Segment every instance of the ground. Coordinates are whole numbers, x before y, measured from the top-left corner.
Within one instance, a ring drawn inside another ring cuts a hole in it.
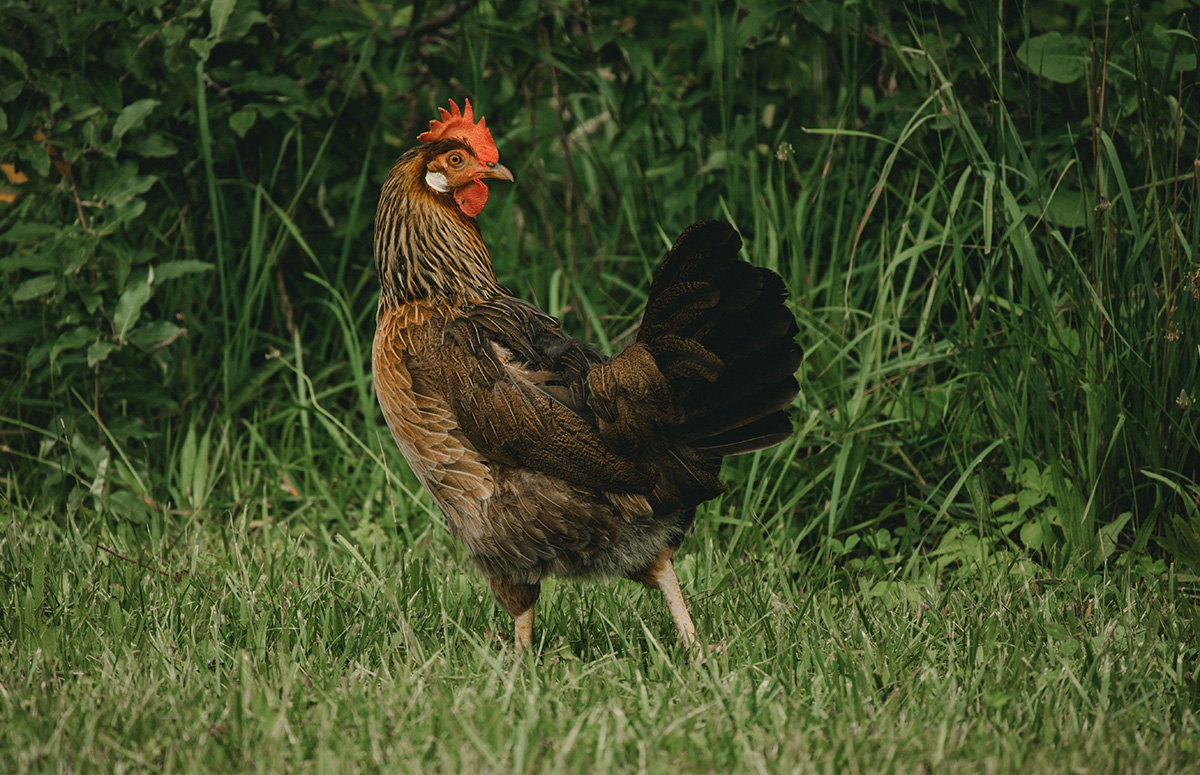
[[[678,569],[701,631],[715,648],[703,662],[688,658],[658,597],[630,583],[548,583],[539,606],[536,655],[526,660],[514,656],[508,619],[446,536],[434,530],[410,546],[368,526],[356,538],[298,535],[248,512],[129,546],[102,526],[59,528],[8,518],[0,545],[0,575],[5,581],[0,689],[0,769],[7,772],[633,772],[1198,772],[1196,626],[1186,584],[1161,565],[1056,579],[1035,564],[1007,553],[945,564],[916,559],[912,570],[882,573],[865,565],[782,553],[765,535],[757,552],[724,553],[721,531],[706,525],[689,540]]]

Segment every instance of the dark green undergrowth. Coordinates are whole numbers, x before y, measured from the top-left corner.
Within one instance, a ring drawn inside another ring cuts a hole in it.
[[[12,166],[0,205],[0,706],[0,770],[102,769],[112,757],[139,771],[811,771],[1195,771],[1198,643],[1194,599],[1200,564],[1200,325],[1200,123],[1195,6],[1184,2],[886,3],[675,1],[632,5],[508,0],[443,4],[128,0],[109,4],[0,3],[0,162]],[[628,585],[552,586],[538,615],[539,669],[513,667],[507,628],[385,432],[369,380],[376,293],[369,238],[379,184],[442,104],[470,97],[517,182],[496,185],[479,221],[503,283],[562,319],[568,331],[613,350],[634,332],[653,268],[678,233],[697,218],[729,218],[745,235],[747,259],[778,270],[788,283],[806,354],[791,443],[725,464],[730,490],[705,510],[679,564],[704,633],[725,648],[701,668],[686,667],[658,603]]]
[[[899,5],[669,3],[623,8],[505,2],[426,7],[303,2],[267,6],[230,0],[206,5],[3,6],[0,155],[29,177],[0,211],[3,277],[0,405],[9,507],[61,521],[107,505],[144,530],[235,511],[250,498],[278,498],[288,519],[330,519],[338,532],[380,518],[378,506],[394,496],[379,476],[381,456],[410,491],[416,486],[379,430],[367,358],[376,291],[368,241],[377,187],[392,162],[448,97],[474,99],[519,182],[496,190],[481,222],[503,280],[603,347],[615,347],[635,326],[651,269],[676,233],[697,217],[729,217],[746,235],[750,260],[777,268],[789,281],[806,351],[795,443],[772,457],[729,464],[730,506],[749,507],[796,546],[895,562],[969,532],[991,546],[1023,550],[1055,567],[1156,555],[1200,571],[1200,446],[1195,419],[1198,273],[1196,51],[1192,14],[1174,2],[1117,8],[1064,1],[1027,12]],[[404,504],[400,521],[425,520],[431,508]],[[750,515],[730,507],[717,518],[736,527]]]

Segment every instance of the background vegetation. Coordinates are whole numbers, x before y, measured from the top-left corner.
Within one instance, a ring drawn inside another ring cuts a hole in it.
[[[0,3],[0,275],[0,582],[0,713],[10,739],[0,750],[4,770],[41,771],[73,759],[188,771],[198,750],[227,769],[372,770],[403,759],[416,769],[552,771],[729,767],[914,769],[991,761],[1002,769],[1187,770],[1196,738],[1200,629],[1193,606],[1200,561],[1200,325],[1200,121],[1194,3],[921,3],[659,2],[640,5],[529,2],[377,3],[129,0],[106,4]],[[682,671],[655,601],[623,587],[558,587],[544,600],[542,673],[509,672],[490,631],[508,631],[387,436],[370,387],[369,354],[377,290],[369,250],[376,192],[391,164],[449,98],[469,97],[484,116],[517,183],[496,187],[480,221],[503,282],[610,349],[635,329],[652,268],[679,230],[700,217],[727,217],[745,234],[749,259],[779,269],[790,285],[806,353],[793,443],[726,466],[731,491],[708,509],[681,570],[705,631],[728,649],[703,672]]]

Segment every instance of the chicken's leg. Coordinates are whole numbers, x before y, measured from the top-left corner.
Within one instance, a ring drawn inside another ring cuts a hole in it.
[[[532,606],[523,612],[517,615],[514,619],[515,624],[514,635],[514,641],[516,649],[519,653],[523,653],[531,648],[532,641],[533,613],[534,610]]]
[[[494,596],[498,604],[514,618],[515,625],[514,634],[514,643],[518,652],[525,652],[531,648],[534,605],[540,593],[540,584],[523,584],[500,578],[490,578],[489,582]]]
[[[694,647],[698,646],[695,627],[682,595],[678,579],[673,566],[673,551],[665,547],[652,564],[636,577],[637,581],[650,588],[657,589],[662,592],[669,612],[685,644]]]

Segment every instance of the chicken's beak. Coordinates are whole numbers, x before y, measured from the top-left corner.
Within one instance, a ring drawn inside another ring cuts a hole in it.
[[[491,165],[476,177],[480,179],[497,179],[512,182],[514,178],[510,170],[502,164],[497,163]]]

